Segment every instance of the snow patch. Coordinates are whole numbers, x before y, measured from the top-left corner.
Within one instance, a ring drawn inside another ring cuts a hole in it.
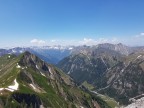
[[[14,90],[9,88],[4,88],[9,91],[14,92]]]
[[[14,53],[18,52],[16,50],[12,49],[12,52]]]
[[[52,71],[51,67],[48,67],[50,74],[53,74]]]
[[[17,65],[17,68],[21,68],[21,66],[19,65]]]
[[[21,67],[17,62],[17,64],[16,68],[21,68]]]
[[[41,71],[40,73],[41,75],[46,77],[45,74],[44,75]],[[36,64],[36,68],[40,71],[38,66]]]
[[[36,68],[39,69],[37,65],[36,64]]]
[[[14,85],[7,86],[9,87],[7,88],[0,88],[0,91],[5,90],[11,91],[12,92],[16,90],[18,90],[19,85],[16,80],[16,78],[14,81]]]
[[[25,51],[21,50],[18,52],[22,53]]]
[[[45,74],[44,74],[41,72],[40,72],[42,76],[45,76],[46,78]]]
[[[137,59],[141,57],[143,55],[139,55],[137,58]]]
[[[14,90],[18,90],[19,85],[17,81],[16,80],[15,78],[14,83],[16,84],[9,86],[8,87],[8,88]]]
[[[72,50],[74,48],[70,47],[69,50]]]
[[[29,85],[35,90],[37,88],[32,84]]]
[[[0,91],[4,90],[4,88],[0,88]]]
[[[9,59],[11,56],[8,56]]]
[[[55,49],[59,49],[59,47],[52,47]]]

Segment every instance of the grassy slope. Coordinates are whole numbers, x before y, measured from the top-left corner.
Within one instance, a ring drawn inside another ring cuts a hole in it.
[[[107,103],[110,107],[114,108],[119,106],[117,102],[113,99],[105,95],[98,95],[98,97],[99,97]]]
[[[1,79],[0,82],[0,87],[6,87],[12,83],[16,77],[20,70],[17,68],[16,69],[16,64],[18,61],[18,59],[16,57],[12,56],[9,58],[10,55],[6,55],[2,57],[0,57],[0,66],[1,64],[0,71],[1,69],[0,74],[1,72],[0,79]]]
[[[51,80],[50,80],[44,76],[40,75],[41,74],[32,69],[34,68],[28,68],[25,70],[31,74],[33,78],[35,83],[44,91],[40,93],[34,91],[25,80],[26,79],[21,78],[20,73],[23,70],[21,69],[16,68],[16,67],[17,64],[22,55],[18,57],[14,57],[9,58],[9,55],[4,55],[6,56],[0,57],[0,71],[2,78],[1,76],[0,84],[0,88],[2,87],[6,87],[10,85],[11,85],[15,78],[17,78],[17,82],[19,83],[19,90],[14,92],[15,93],[11,93],[10,92],[5,95],[0,95],[0,102],[1,106],[3,103],[5,107],[8,108],[21,107],[25,107],[25,104],[23,103],[19,103],[11,97],[11,94],[17,93],[34,94],[40,98],[44,106],[48,106],[54,108],[68,108],[66,107],[72,108],[76,108],[75,104],[80,105],[81,105],[81,103],[86,106],[89,106],[90,108],[94,107],[92,105],[92,96],[89,94],[85,92],[74,86],[74,87],[68,85],[64,83],[59,83],[59,81]],[[69,77],[59,70],[60,69],[55,68],[56,70],[61,76],[64,80],[68,81]],[[67,98],[65,101],[65,99],[61,94],[61,89],[63,89],[63,91]],[[95,99],[99,100],[96,98],[95,98]]]

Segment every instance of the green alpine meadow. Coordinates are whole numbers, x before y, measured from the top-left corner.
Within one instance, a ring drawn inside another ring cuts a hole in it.
[[[110,106],[100,98],[98,96],[92,95],[92,93],[86,91],[80,87],[74,82],[72,78],[71,78],[59,69],[56,67],[43,61],[36,56],[28,52],[24,52],[18,56],[10,54],[5,55],[0,57],[0,107],[3,108],[103,108],[110,108]]]

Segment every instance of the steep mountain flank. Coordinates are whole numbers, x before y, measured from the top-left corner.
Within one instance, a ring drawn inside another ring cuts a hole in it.
[[[96,84],[100,83],[98,81],[101,76],[111,67],[118,63],[118,61],[121,61],[122,59],[122,55],[114,51],[102,48],[98,48],[100,49],[86,50],[81,51],[79,54],[74,54],[68,57],[67,57],[61,61],[60,61],[58,65],[62,70],[68,74],[75,80],[81,84],[86,81],[91,84],[94,85],[99,86]]]
[[[81,85],[85,86],[87,88],[95,91],[99,93],[105,94],[109,96],[114,98],[122,104],[126,105],[132,102],[128,99],[130,99],[134,97],[143,95],[144,91],[144,53],[142,49],[141,48],[143,47],[135,48],[133,50],[134,52],[129,54],[126,56],[119,52],[121,50],[117,51],[114,51],[114,46],[109,45],[111,46],[104,44],[106,45],[101,45],[97,47],[99,48],[93,49],[94,50],[88,48],[88,47],[76,54],[72,54],[71,56],[67,57],[61,61],[59,62],[58,66],[68,74]],[[140,52],[139,48],[140,49],[142,50]],[[128,50],[131,51],[131,49]],[[106,48],[101,48],[104,47]],[[128,47],[123,47],[126,48]]]
[[[28,52],[25,52],[19,56],[11,55],[11,54],[0,57],[0,107],[3,108],[14,108],[18,107],[23,108],[27,107],[28,108],[32,107],[33,108],[48,108],[46,107],[53,108],[109,108],[109,106],[103,101],[97,97],[80,89],[73,81],[68,75],[64,74],[61,70],[50,64],[46,63],[40,59],[36,56]]]
[[[139,95],[142,95],[144,92],[144,53],[142,52],[137,52],[139,53],[133,53],[128,56],[128,58],[127,56],[123,62],[120,62],[116,65],[108,70],[103,76],[101,80],[104,82],[100,84],[106,89],[104,89],[99,90],[103,93],[106,93],[111,96],[118,100],[122,103],[127,104],[130,102],[129,99]]]

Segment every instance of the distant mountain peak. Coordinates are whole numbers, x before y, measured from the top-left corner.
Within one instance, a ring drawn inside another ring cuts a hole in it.
[[[123,45],[125,44],[119,43],[116,45]]]

